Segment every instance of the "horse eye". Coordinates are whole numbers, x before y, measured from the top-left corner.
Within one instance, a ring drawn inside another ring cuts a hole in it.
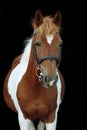
[[[41,43],[37,42],[34,44],[37,46],[41,46]]]
[[[61,43],[60,42],[59,47],[62,47],[63,44]]]

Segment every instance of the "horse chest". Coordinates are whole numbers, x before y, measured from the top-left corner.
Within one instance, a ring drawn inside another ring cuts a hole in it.
[[[18,100],[23,113],[26,119],[27,118],[28,118],[32,120],[39,119],[43,121],[46,121],[51,113],[55,112],[57,105],[57,92],[55,87],[54,90],[49,89],[45,89],[45,88],[39,91],[34,91],[34,89],[29,89],[29,86],[25,91],[25,86],[22,92],[24,93],[20,93],[19,89],[18,92]],[[21,87],[20,88],[21,90]],[[54,119],[54,116],[53,117]]]

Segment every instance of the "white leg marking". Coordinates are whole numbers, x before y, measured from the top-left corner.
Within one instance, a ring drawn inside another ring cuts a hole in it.
[[[57,120],[57,115],[58,109],[57,107],[55,114],[55,120],[51,123],[46,123],[46,130],[56,130]]]
[[[57,122],[55,118],[55,121],[52,123],[46,123],[46,130],[56,130],[56,122]]]
[[[20,111],[22,110],[18,111],[18,120],[19,122],[20,130],[35,130],[34,126],[32,121],[24,118],[23,115],[22,111]]]
[[[46,130],[56,130],[56,120],[52,123],[46,123]]]
[[[40,121],[37,127],[37,130],[44,130],[45,124],[41,121]]]

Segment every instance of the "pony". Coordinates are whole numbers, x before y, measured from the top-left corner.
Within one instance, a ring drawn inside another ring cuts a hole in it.
[[[23,50],[22,54],[18,55],[13,61],[10,69],[5,78],[3,88],[3,94],[5,102],[9,108],[10,109],[18,114],[18,121],[20,130],[36,130],[34,129],[41,130],[45,130],[43,129],[50,130],[56,130],[58,115],[59,107],[64,98],[65,88],[65,84],[63,76],[59,70],[60,60],[61,62],[61,57],[62,39],[60,33],[61,27],[62,15],[60,11],[57,11],[54,16],[44,16],[40,10],[36,10],[34,17],[32,20],[32,26],[34,30],[33,34],[30,38],[26,40],[26,44]],[[36,127],[35,128],[34,122],[38,119],[38,123]]]

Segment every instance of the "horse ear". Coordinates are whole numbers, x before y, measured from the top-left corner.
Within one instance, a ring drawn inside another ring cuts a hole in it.
[[[62,16],[60,11],[57,11],[57,12],[54,17],[53,19],[53,23],[57,25],[57,26],[61,26],[61,22]]]
[[[43,16],[40,10],[37,10],[34,17],[34,21],[37,27],[41,25],[43,22]]]

